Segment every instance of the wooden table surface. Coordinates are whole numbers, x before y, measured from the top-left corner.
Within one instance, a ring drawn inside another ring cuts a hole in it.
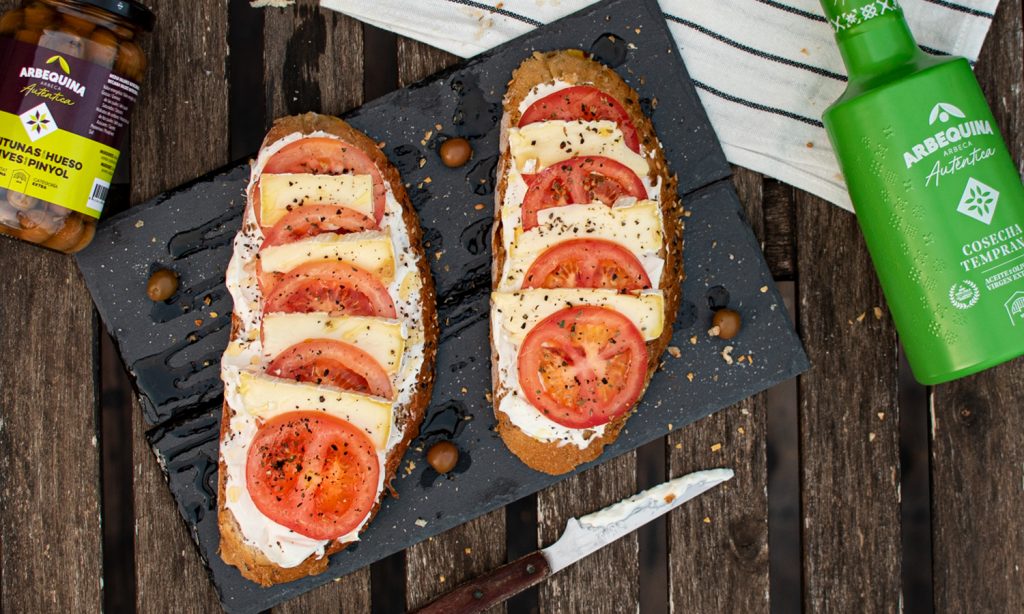
[[[279,607],[274,612],[388,612],[423,603],[464,579],[556,538],[568,517],[598,508],[659,480],[709,466],[733,466],[737,479],[672,513],[667,521],[616,543],[496,611],[675,612],[870,612],[1012,612],[1024,612],[1024,360],[931,390],[908,384],[893,325],[853,215],[779,182],[737,167],[734,181],[777,281],[792,299],[793,316],[814,368],[796,380],[515,504],[462,526]],[[0,612],[216,612],[217,598],[144,437],[144,424],[121,365],[96,315],[73,259],[3,239],[0,253]],[[456,57],[318,8],[313,0],[285,10],[252,10],[246,1],[146,0],[158,14],[158,28],[146,41],[151,64],[120,170],[127,200],[134,204],[255,151],[272,118],[309,110],[338,114],[452,64]],[[1021,0],[1003,0],[976,71],[1019,166],[1024,155],[1024,72]]]

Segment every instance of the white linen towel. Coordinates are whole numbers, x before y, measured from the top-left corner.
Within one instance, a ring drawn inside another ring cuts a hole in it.
[[[660,0],[660,6],[730,162],[778,179],[819,196],[846,209],[852,209],[847,191],[820,119],[822,113],[845,89],[845,71],[830,28],[824,18],[818,0]],[[363,21],[467,58],[591,4],[592,0],[321,0],[321,6],[348,14]],[[999,0],[900,0],[919,44],[929,52],[963,56],[976,61]]]

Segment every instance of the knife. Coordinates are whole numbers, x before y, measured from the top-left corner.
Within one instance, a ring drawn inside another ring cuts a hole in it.
[[[569,520],[561,537],[548,547],[529,554],[466,583],[416,611],[420,614],[478,613],[515,595],[681,505],[685,502],[732,478],[734,474],[731,469],[713,469],[689,474],[661,484],[589,515]]]

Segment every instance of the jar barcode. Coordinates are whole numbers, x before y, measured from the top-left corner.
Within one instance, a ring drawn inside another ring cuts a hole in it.
[[[110,185],[109,183],[100,179],[96,178],[92,187],[92,191],[86,203],[87,207],[97,211],[101,211],[108,193]]]

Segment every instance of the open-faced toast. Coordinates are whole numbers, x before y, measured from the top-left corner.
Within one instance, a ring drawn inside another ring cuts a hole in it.
[[[433,284],[422,247],[420,225],[397,172],[373,141],[338,118],[308,113],[276,121],[253,164],[243,225],[235,241],[226,281],[235,303],[230,342],[222,360],[225,400],[222,419],[219,485],[220,556],[249,579],[265,586],[323,572],[331,555],[356,540],[375,515],[410,441],[416,437],[431,393],[438,335]]]
[[[491,311],[492,375],[498,432],[511,451],[531,468],[551,474],[564,473],[598,456],[618,436],[649,383],[670,340],[683,280],[682,210],[675,176],[670,172],[650,119],[642,111],[637,94],[615,71],[574,50],[533,54],[514,72],[504,99],[493,246],[494,254]]]

